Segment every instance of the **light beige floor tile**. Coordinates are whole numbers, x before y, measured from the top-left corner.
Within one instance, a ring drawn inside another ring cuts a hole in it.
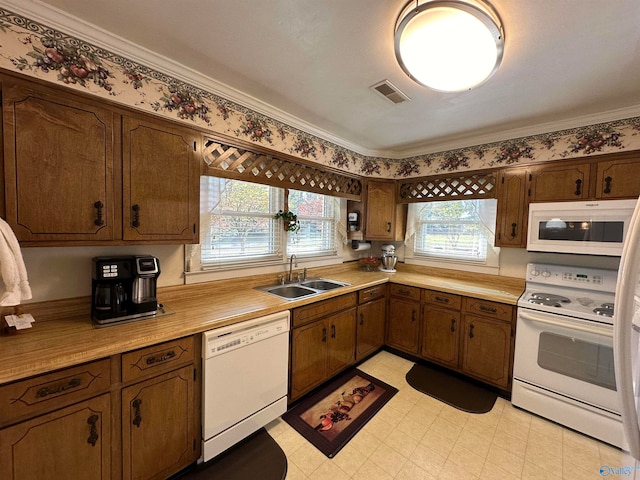
[[[498,447],[493,443],[490,448],[486,460],[494,464],[513,475],[519,476],[521,475],[524,462],[524,458],[514,454],[504,449]]]
[[[280,418],[277,418],[265,426],[265,428],[271,437],[275,439],[282,433],[291,429],[290,425]]]
[[[557,472],[562,470],[563,464],[563,458],[561,452],[554,449],[553,443],[549,445],[539,444],[528,443],[525,458],[525,462],[534,464],[543,469],[552,472]]]
[[[459,446],[464,448],[483,458],[486,458],[491,442],[487,440],[487,437],[482,437],[466,430],[466,426],[459,435],[455,445],[457,447]]]
[[[480,480],[516,480],[520,478],[519,476],[513,474],[508,472],[503,469],[492,463],[487,461],[484,465],[482,471],[480,475]]]
[[[469,417],[464,427],[462,432],[468,432],[484,439],[485,442],[490,443],[494,436],[497,428],[499,418],[493,423],[486,422],[483,415],[474,415]]]
[[[455,408],[448,405],[444,405],[440,411],[438,416],[450,422],[455,424],[464,426],[467,422],[470,416],[470,414]]]
[[[382,441],[387,437],[393,428],[394,427],[380,417],[377,415],[369,421],[363,428],[362,431],[366,431],[370,433]]]
[[[437,417],[437,413],[434,412],[430,409],[423,406],[418,403],[404,416],[412,421],[420,424],[427,427],[431,426]]]
[[[430,474],[437,477],[446,462],[446,456],[442,455],[436,451],[423,444],[419,444],[411,455],[411,461]]]
[[[341,449],[335,457],[331,459],[331,462],[337,465],[342,470],[350,476],[353,476],[362,466],[368,459],[349,442],[343,449]]]
[[[321,464],[312,474],[308,476],[308,480],[349,480],[351,476],[343,471],[336,465],[332,461],[328,461]]]
[[[388,402],[387,406],[392,408],[396,411],[400,413],[403,417],[415,406],[417,399],[413,400],[413,401],[406,397],[402,396],[398,393]]]
[[[306,480],[307,477],[302,470],[290,461],[288,461],[287,467],[286,480]]]
[[[411,461],[407,461],[400,471],[398,473],[395,478],[395,480],[435,480],[436,478]]]
[[[304,474],[308,476],[314,471],[323,463],[329,459],[312,445],[308,443],[306,443],[290,455],[287,455],[288,461],[295,464]]]
[[[496,431],[496,436],[504,434],[508,434],[515,437],[527,441],[529,435],[530,423],[519,421],[513,419],[503,415],[500,419],[497,426]]]
[[[420,398],[418,399],[417,404],[420,407],[437,415],[447,405],[438,400],[426,394],[422,394]]]
[[[478,476],[468,471],[461,466],[453,462],[450,458],[445,464],[439,474],[437,478],[440,480],[474,480],[478,479]]]
[[[369,459],[369,461],[374,463],[394,478],[407,461],[407,457],[383,443],[374,453]]]
[[[385,471],[380,467],[371,461],[367,461],[352,477],[354,479],[381,480],[392,480],[394,477]]]
[[[604,478],[626,478],[622,475],[609,475],[611,474],[601,475],[600,470],[600,466],[593,468],[588,466],[576,465],[566,462],[563,465],[563,480],[573,480],[577,479],[584,480],[593,480],[597,479],[601,480]]]
[[[563,427],[553,422],[537,416],[533,414],[531,421],[530,434],[533,433],[537,435],[544,435],[549,441],[562,442],[563,436]]]
[[[396,430],[401,432],[418,442],[422,439],[428,430],[430,426],[425,425],[421,423],[414,421],[409,417],[405,416],[399,423],[396,428]]]
[[[436,430],[429,429],[422,438],[419,444],[437,452],[444,457],[448,457],[454,446],[457,440],[457,437],[448,436]]]
[[[562,469],[552,472],[545,470],[541,468],[537,465],[532,463],[525,462],[522,473],[522,480],[558,480],[562,478]],[[573,480],[580,480],[578,476]]]
[[[382,441],[378,438],[369,432],[364,430],[362,430],[356,434],[356,436],[348,443],[351,445],[367,458],[369,458],[377,448],[381,445]]]
[[[387,404],[381,409],[376,413],[375,418],[378,418],[384,421],[390,425],[394,428],[398,425],[399,422],[403,419],[406,414],[396,409],[391,405]]]
[[[463,429],[464,425],[456,424],[452,423],[445,419],[441,417],[437,417],[433,422],[429,430],[437,432],[452,439],[457,440],[458,437]]]
[[[492,440],[492,445],[496,445],[495,446],[521,458],[525,457],[527,445],[527,438],[515,437],[508,433],[496,432]]]
[[[471,473],[475,476],[479,476],[481,474],[485,461],[485,456],[481,456],[465,448],[457,443],[448,457],[447,462],[452,462],[461,467],[466,471]]]
[[[299,433],[292,428],[291,428],[284,431],[277,436],[275,440],[287,456],[293,453],[301,447],[306,444],[308,444],[308,441],[302,437]]]
[[[612,466],[625,465],[633,465],[634,461],[629,454],[624,452],[618,448],[612,446],[601,442],[598,446],[600,454],[601,459],[603,464]]]
[[[390,432],[390,434],[384,439],[383,444],[393,449],[405,457],[408,458],[418,445],[418,440],[415,439],[409,436],[397,428]]]

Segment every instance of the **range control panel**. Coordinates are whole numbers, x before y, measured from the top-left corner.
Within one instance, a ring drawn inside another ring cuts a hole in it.
[[[529,263],[527,267],[526,281],[532,283],[537,283],[547,285],[554,285],[573,288],[580,288],[590,290],[597,290],[609,292],[614,292],[617,278],[617,270],[586,268],[575,266]]]

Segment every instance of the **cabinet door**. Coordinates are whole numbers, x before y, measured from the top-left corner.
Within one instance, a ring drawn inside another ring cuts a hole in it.
[[[326,380],[326,365],[328,338],[330,333],[324,321],[317,321],[292,330],[291,343],[291,365],[290,396],[292,400],[300,396]]]
[[[369,240],[394,240],[395,218],[395,183],[388,181],[367,181],[366,213],[365,236]]]
[[[640,177],[640,158],[598,162],[597,168],[596,198],[608,199],[627,198],[637,198],[640,194],[640,183],[638,180]]]
[[[197,452],[196,443],[199,439],[194,427],[195,414],[194,393],[194,366],[187,366],[175,371],[133,385],[122,390],[122,429],[123,479],[128,480],[165,479],[196,460]]]
[[[425,306],[423,312],[423,326],[421,352],[422,356],[445,366],[454,368],[458,368],[459,360],[459,333],[461,328],[460,317],[460,313],[452,310],[441,309]]]
[[[123,187],[124,191],[123,206],[124,217],[123,234],[125,240],[162,240],[166,242],[185,243],[197,243],[198,239],[199,197],[199,173],[195,154],[197,149],[196,137],[190,131],[149,122],[142,119],[123,117]]]
[[[20,241],[98,241],[111,240],[114,235],[115,214],[114,193],[114,114],[109,110],[72,100],[56,91],[44,88],[2,81],[6,205],[6,217]]]
[[[389,301],[389,306],[386,342],[387,345],[398,349],[417,354],[419,350],[419,325],[420,303],[391,297]]]
[[[329,331],[329,344],[327,355],[327,379],[355,362],[356,326],[356,309],[354,308],[329,317],[326,321]]]
[[[361,360],[377,350],[384,344],[384,333],[386,313],[385,306],[386,303],[384,298],[380,298],[371,302],[358,306],[357,325],[356,360]]]
[[[527,171],[523,169],[502,169],[498,183],[497,224],[497,229],[495,239],[495,245],[502,247],[526,247],[527,207]]]
[[[5,480],[39,480],[43,479],[76,480],[80,478],[88,480],[109,480],[111,476],[111,446],[110,403],[109,394],[97,397],[18,424],[0,431],[0,479]]]
[[[590,164],[579,164],[577,165],[572,165],[548,167],[543,167],[533,170],[531,174],[530,192],[529,201],[534,202],[544,202],[589,199]]]
[[[462,344],[462,372],[481,380],[505,389],[509,388],[509,372],[511,353],[511,324],[486,318],[468,315],[463,315]]]

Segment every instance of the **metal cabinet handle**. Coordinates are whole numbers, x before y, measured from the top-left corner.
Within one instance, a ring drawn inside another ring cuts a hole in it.
[[[450,301],[450,299],[445,297],[437,296],[435,296],[434,299],[439,302],[444,303],[449,303]]]
[[[611,187],[612,177],[610,176],[608,176],[604,179],[605,183],[604,193],[609,194],[607,193],[611,193]]]
[[[137,399],[133,402],[133,404],[132,405],[135,411],[135,416],[132,422],[135,426],[139,428],[142,421],[141,412],[141,408],[140,408],[142,401],[143,400]]]
[[[140,225],[140,207],[138,204],[134,204],[131,208],[133,212],[133,217],[132,226],[137,229]]]
[[[511,233],[511,237],[514,238],[516,235],[517,234],[516,229],[517,225],[516,223],[512,223],[511,227],[512,227]]]
[[[391,232],[391,228],[392,224],[391,222],[387,222],[387,233],[390,233]]]
[[[575,182],[576,188],[575,195],[580,196],[582,193],[581,188],[582,184],[582,180],[578,179]]]
[[[408,296],[410,295],[410,291],[406,289],[399,289],[398,288],[397,293],[401,295]]]
[[[450,331],[453,333],[455,333],[455,325],[456,321],[453,317],[451,320]]]
[[[323,327],[322,334],[322,342],[325,342],[326,344],[327,338],[327,331],[326,327]]]
[[[103,226],[105,222],[104,223],[103,216],[103,211],[104,205],[101,201],[97,201],[94,203],[94,207],[96,210],[96,218],[93,223],[97,226]]]
[[[148,357],[146,360],[146,364],[149,365],[169,360],[175,357],[176,355],[175,351],[171,350],[166,353],[166,354],[154,357]]]
[[[474,338],[473,329],[474,331],[474,325],[473,323],[469,325],[469,339]]]
[[[97,428],[96,424],[99,419],[98,415],[94,414],[87,419],[87,422],[90,426],[90,434],[86,442],[95,447],[97,441],[99,437],[97,432]]]
[[[335,339],[336,337],[336,329],[335,324],[332,324],[331,327],[331,338]]]
[[[81,379],[76,377],[69,380],[68,382],[53,386],[47,386],[39,388],[36,392],[36,398],[41,398],[45,397],[49,395],[60,393],[73,388],[77,387],[81,385]]]
[[[480,305],[479,308],[479,310],[490,313],[497,313],[497,309],[494,307],[489,307],[484,305]]]

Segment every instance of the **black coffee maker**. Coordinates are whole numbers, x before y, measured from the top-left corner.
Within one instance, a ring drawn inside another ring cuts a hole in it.
[[[159,261],[156,257],[145,255],[132,256],[96,257],[92,259],[92,319],[100,324],[109,323],[152,315],[157,313],[157,302],[156,291],[157,279],[160,273]]]

